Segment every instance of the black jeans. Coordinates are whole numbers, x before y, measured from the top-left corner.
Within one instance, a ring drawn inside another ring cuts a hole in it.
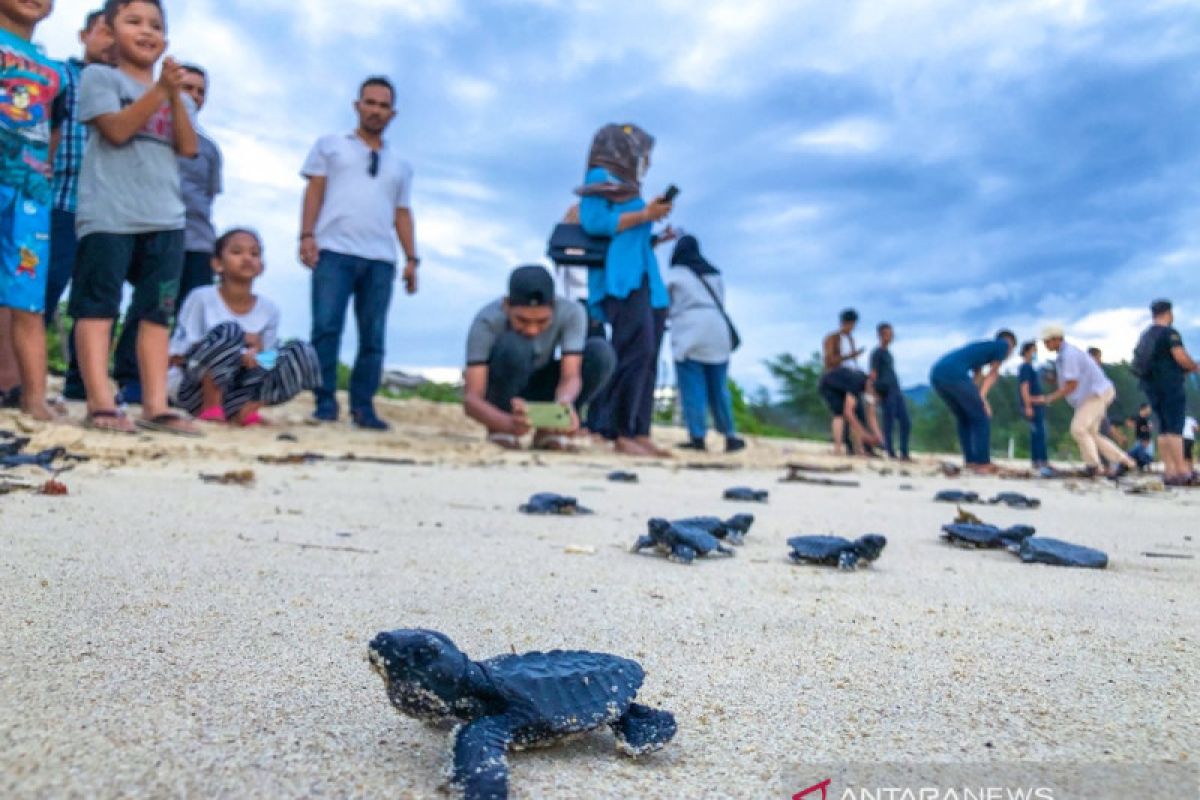
[[[648,279],[626,298],[605,298],[603,302],[604,311],[611,328],[612,344],[616,354],[617,364],[612,380],[593,405],[595,411],[589,418],[589,428],[609,438],[635,438],[643,433],[640,428],[648,429],[652,410],[658,345],[655,312],[650,306]]]
[[[561,376],[561,362],[553,360],[538,370],[534,368],[534,354],[531,340],[510,330],[498,338],[493,348],[489,361],[489,377],[486,398],[488,402],[506,413],[511,412],[513,399],[520,398],[535,402],[553,402]],[[586,341],[583,354],[582,371],[582,390],[575,404],[577,412],[587,405],[612,377],[617,359],[612,347],[603,339],[593,338]]]

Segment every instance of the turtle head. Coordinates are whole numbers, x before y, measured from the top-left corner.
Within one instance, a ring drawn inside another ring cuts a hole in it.
[[[743,534],[748,533],[755,521],[755,517],[751,514],[742,513],[734,516],[725,522],[725,527]]]
[[[876,534],[868,534],[859,538],[855,543],[854,549],[863,560],[870,561],[876,560],[881,554],[887,543],[886,537]]]
[[[648,526],[648,530],[650,537],[657,541],[661,541],[665,539],[667,534],[671,527],[671,523],[665,519],[659,518],[654,518],[649,521]]]
[[[470,660],[449,638],[438,632],[419,629],[402,629],[378,634],[369,644],[369,656],[372,667],[383,679],[391,702],[401,713],[423,720],[437,720],[456,716],[456,709],[464,699],[465,685],[471,666]]]

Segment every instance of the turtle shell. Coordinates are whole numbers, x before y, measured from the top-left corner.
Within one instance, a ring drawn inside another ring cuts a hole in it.
[[[991,499],[989,504],[1003,504],[1013,508],[1024,508],[1035,509],[1041,506],[1041,502],[1039,499],[1026,496],[1026,495],[1014,492],[1002,492]]]
[[[492,680],[495,690],[507,705],[506,712],[526,721],[523,744],[534,744],[540,732],[548,738],[591,730],[621,717],[628,709],[644,681],[644,672],[639,663],[613,655],[583,651],[552,651],[500,656],[479,664]]]
[[[539,493],[533,495],[527,504],[521,506],[519,510],[523,513],[534,515],[582,515],[591,514],[590,510],[579,506],[576,498],[550,493]]]
[[[769,498],[769,492],[764,490],[757,490],[747,487],[733,487],[725,491],[724,496],[726,500],[745,502],[749,502],[766,503]]]
[[[842,537],[814,535],[789,538],[786,543],[793,549],[792,557],[797,559],[811,562],[836,565],[842,553],[853,549],[853,543],[849,540]]]
[[[935,502],[958,503],[978,503],[981,499],[978,493],[974,492],[955,490],[945,490],[937,493],[935,496]]]
[[[1032,537],[1024,540],[1021,544],[1018,554],[1022,561],[1028,563],[1041,563],[1058,566],[1104,569],[1108,563],[1108,555],[1102,551],[1046,537]]]
[[[964,524],[956,523],[947,525],[942,528],[944,538],[953,543],[968,547],[985,548],[998,548],[1002,546],[1001,536],[1002,530],[996,526],[980,524]]]
[[[716,549],[720,544],[719,540],[703,528],[698,526],[684,523],[672,523],[665,533],[665,537],[668,544],[682,544],[687,545],[701,554],[706,554]]]

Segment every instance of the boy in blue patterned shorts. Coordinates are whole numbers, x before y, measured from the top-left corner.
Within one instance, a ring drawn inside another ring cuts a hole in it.
[[[63,81],[59,66],[31,43],[35,27],[53,11],[53,0],[0,0],[0,306],[11,311],[11,336],[21,379],[23,412],[47,422],[56,418],[46,402],[46,340],[43,318],[49,261],[51,190],[50,140],[52,123],[60,120],[62,108],[55,105]]]

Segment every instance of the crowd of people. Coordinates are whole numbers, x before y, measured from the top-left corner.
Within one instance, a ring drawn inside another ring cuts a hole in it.
[[[0,230],[5,244],[0,272],[0,403],[47,422],[63,419],[65,406],[47,398],[47,330],[69,285],[70,361],[63,396],[86,401],[86,427],[117,433],[144,431],[200,436],[198,422],[250,426],[264,422],[259,409],[313,391],[316,421],[338,421],[338,356],[351,300],[360,341],[349,379],[349,417],[360,430],[388,430],[373,405],[384,367],[387,319],[398,275],[409,295],[417,293],[419,263],[411,200],[413,169],[384,136],[395,112],[395,88],[385,76],[365,79],[354,104],[358,126],[319,138],[304,161],[298,258],[311,272],[312,326],[309,342],[279,340],[281,309],[254,289],[264,269],[263,241],[244,226],[217,235],[212,208],[223,187],[221,150],[196,122],[210,89],[205,68],[166,57],[166,14],[160,0],[109,0],[82,22],[80,55],[55,62],[31,42],[37,26],[52,12],[52,0],[0,0],[2,170]],[[668,327],[688,450],[707,450],[710,417],[729,454],[745,448],[735,425],[728,375],[730,360],[742,340],[726,309],[724,275],[704,257],[697,237],[655,226],[671,216],[676,188],[648,198],[643,188],[656,141],[636,124],[609,124],[595,133],[577,196],[565,219],[599,250],[583,282],[562,263],[561,286],[543,265],[513,270],[506,293],[477,312],[467,334],[464,409],[497,446],[517,450],[528,433],[536,450],[574,450],[587,436],[632,457],[670,455],[651,438],[659,360]],[[1147,464],[1152,412],[1158,420],[1158,446],[1169,483],[1191,482],[1196,422],[1185,414],[1184,376],[1197,369],[1174,326],[1171,303],[1158,301],[1133,361],[1149,403],[1131,422],[1137,443],[1128,453],[1113,440],[1122,435],[1107,416],[1116,392],[1098,357],[1069,343],[1058,325],[1043,330],[1042,342],[1057,358],[1055,391],[1044,392],[1034,341],[1020,347],[1019,404],[1030,424],[1032,461],[1039,468],[1049,467],[1046,407],[1063,399],[1075,409],[1070,431],[1089,470],[1116,475]],[[819,393],[831,412],[836,452],[910,459],[911,421],[893,357],[894,327],[882,321],[871,354],[855,340],[859,314],[848,308],[824,342]],[[1008,330],[945,354],[929,373],[932,387],[954,416],[966,465],[975,472],[992,473],[989,395],[1019,340]],[[114,337],[125,282],[134,290],[118,336]],[[656,250],[674,241],[666,278]],[[133,421],[122,408],[140,403],[141,415]]]

